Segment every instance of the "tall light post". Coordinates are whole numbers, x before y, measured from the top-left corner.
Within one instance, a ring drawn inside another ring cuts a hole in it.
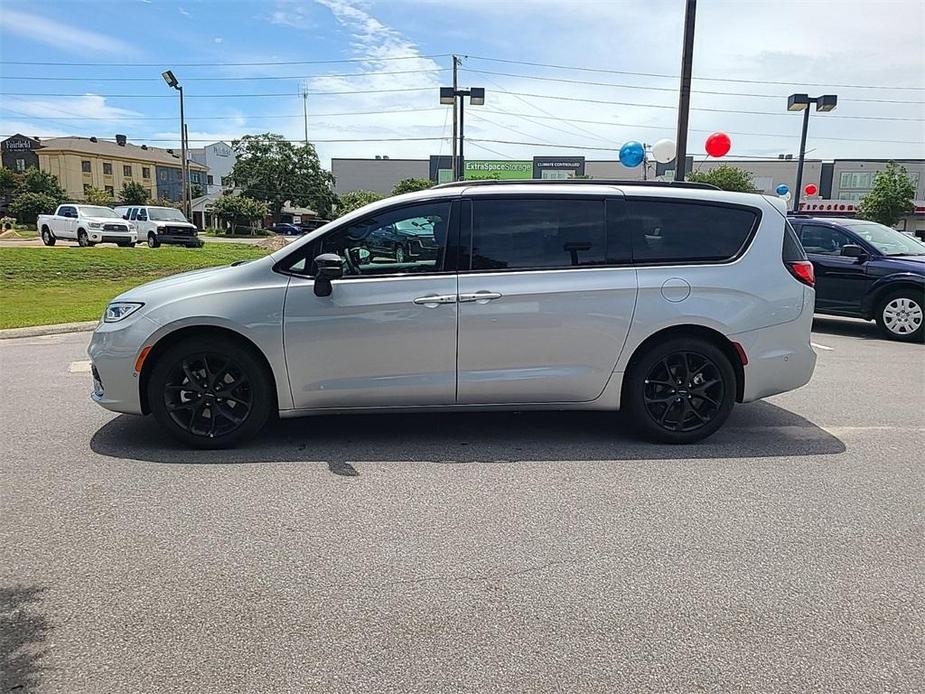
[[[169,87],[176,89],[179,93],[180,123],[181,153],[181,198],[187,219],[191,218],[191,212],[187,193],[189,185],[189,173],[187,157],[187,148],[186,127],[184,113],[183,89],[176,78],[172,71],[168,70],[162,73],[163,78]]]
[[[793,198],[794,202],[793,211],[798,213],[802,189],[802,183],[806,143],[809,122],[810,104],[815,104],[816,110],[820,112],[828,112],[834,110],[837,104],[837,95],[824,95],[817,97],[810,97],[804,93],[798,93],[788,96],[788,111],[804,111],[796,184],[796,190]]]
[[[458,97],[458,148],[456,152],[456,164],[454,168],[454,180],[461,180],[463,176],[464,146],[464,98],[468,95],[471,105],[485,105],[485,89],[475,87],[468,89],[459,89],[452,87],[440,87],[440,104],[456,106]]]

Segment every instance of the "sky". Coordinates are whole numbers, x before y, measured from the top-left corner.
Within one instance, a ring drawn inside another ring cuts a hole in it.
[[[132,143],[178,147],[178,98],[159,75],[171,68],[183,86],[191,147],[268,131],[301,141],[304,135],[302,90],[307,91],[308,132],[326,166],[332,157],[422,158],[450,152],[451,110],[438,102],[438,87],[451,84],[451,54],[461,55],[460,86],[486,88],[485,106],[466,106],[466,154],[469,159],[528,159],[535,155],[583,155],[591,159],[615,159],[623,142],[675,139],[684,7],[684,0],[228,0],[3,1],[0,10],[0,135],[128,137]],[[733,141],[729,158],[768,157],[798,152],[802,115],[786,111],[787,94],[838,94],[836,111],[811,115],[807,149],[809,158],[925,158],[925,3],[920,0],[774,0],[700,0],[697,13],[688,153],[702,155],[708,133],[726,131]]]

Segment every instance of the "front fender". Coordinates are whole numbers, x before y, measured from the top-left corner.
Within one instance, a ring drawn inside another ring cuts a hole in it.
[[[886,293],[903,286],[915,286],[925,292],[925,276],[910,272],[896,272],[879,278],[870,286],[861,305],[865,315],[873,316],[880,300]]]

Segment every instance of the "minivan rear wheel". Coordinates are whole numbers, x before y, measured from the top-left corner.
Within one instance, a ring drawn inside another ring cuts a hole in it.
[[[271,414],[272,402],[271,380],[259,358],[249,349],[237,344],[220,343],[205,337],[192,337],[180,341],[158,356],[148,381],[148,403],[158,423],[177,439],[190,446],[211,449],[230,447],[252,437],[261,430]]]
[[[636,431],[646,438],[672,444],[692,443],[712,435],[727,419],[734,405],[736,389],[736,377],[733,367],[725,353],[713,343],[698,337],[678,337],[669,339],[647,350],[632,366],[625,381],[623,393],[623,405]]]

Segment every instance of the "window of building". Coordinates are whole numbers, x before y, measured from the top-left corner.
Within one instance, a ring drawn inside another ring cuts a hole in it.
[[[150,178],[150,168],[148,167],[142,167],[142,176],[145,180]]]
[[[595,265],[606,263],[606,241],[603,200],[572,198],[558,199],[538,198],[498,199],[476,199],[472,205],[471,270],[481,270],[549,268]]]
[[[200,183],[200,176],[199,172],[191,172],[190,175],[190,180],[195,183]]]
[[[159,171],[159,180],[165,183],[168,179],[168,174],[167,170],[163,169]]]
[[[88,160],[82,160],[81,163],[81,171],[84,173],[91,173],[91,162]]]
[[[213,183],[213,176],[211,175],[207,175],[207,183],[208,185],[212,185]]]
[[[104,162],[103,165],[103,174],[106,175],[112,175],[112,163],[110,162]]]
[[[695,262],[728,260],[739,254],[747,242],[758,219],[758,213],[749,209],[708,204],[661,200],[628,199],[626,203],[625,230],[630,236],[636,262]]]
[[[128,177],[132,177],[132,166],[130,165],[123,165],[123,176]]]
[[[83,189],[84,195],[87,195],[92,187],[91,184],[85,183],[83,185]]]
[[[336,253],[344,259],[344,276],[372,276],[432,272],[442,270],[444,257],[451,203],[447,202],[429,202],[371,215],[327,235],[318,243],[307,249],[308,254],[289,267],[293,272],[312,272],[311,261],[319,253]]]
[[[111,196],[115,195],[114,194],[114,190],[113,186],[105,186],[105,192]]]
[[[840,173],[839,184],[841,189],[869,190],[871,188],[872,172],[850,171],[844,171]]]
[[[16,171],[24,171],[26,167],[25,166],[25,160],[22,158],[17,158],[15,161],[15,167]]]

